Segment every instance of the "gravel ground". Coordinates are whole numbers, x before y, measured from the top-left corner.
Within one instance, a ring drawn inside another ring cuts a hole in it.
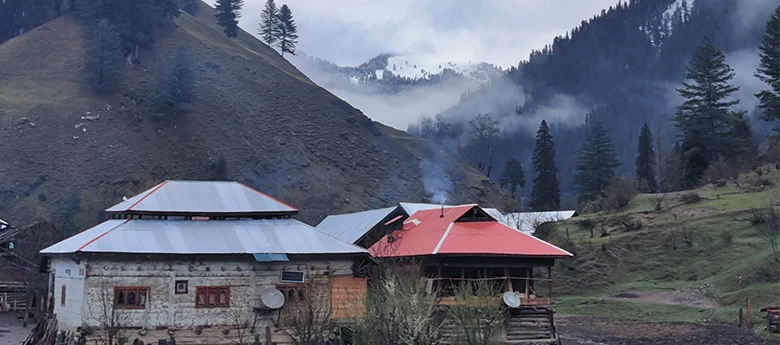
[[[0,313],[0,344],[5,345],[15,345],[20,344],[24,341],[35,326],[34,323],[27,325],[27,329],[23,327],[22,320],[16,317],[23,315],[19,313]]]
[[[705,325],[681,323],[654,323],[650,324],[634,323],[628,323],[611,320],[588,317],[573,317],[563,316],[557,319],[558,329],[563,345],[684,345],[780,345],[780,339],[762,339],[750,330],[729,325]]]

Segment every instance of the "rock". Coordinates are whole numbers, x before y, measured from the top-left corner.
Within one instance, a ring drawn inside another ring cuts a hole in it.
[[[36,126],[35,123],[31,122],[29,122],[28,125],[33,128],[37,127]]]

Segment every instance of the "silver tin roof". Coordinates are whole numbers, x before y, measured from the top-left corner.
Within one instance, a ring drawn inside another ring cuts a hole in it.
[[[297,209],[278,200],[238,182],[218,181],[164,181],[156,186],[105,210],[109,212],[128,212],[166,214],[221,214],[296,213]]]
[[[42,254],[59,254],[79,252],[86,252],[164,254],[256,254],[265,253],[288,254],[333,254],[368,253],[364,249],[315,230],[310,226],[293,219],[227,220],[143,220],[137,219],[129,220],[109,220],[42,250]]]
[[[331,215],[326,218],[316,226],[316,230],[329,234],[345,242],[354,243],[364,236],[367,232],[382,221],[386,217],[398,208],[396,207],[385,208],[346,214],[335,215]]]

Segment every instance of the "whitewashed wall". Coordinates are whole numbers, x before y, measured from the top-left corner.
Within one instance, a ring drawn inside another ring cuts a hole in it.
[[[56,257],[51,259],[51,267],[54,278],[53,290],[52,292],[54,299],[54,312],[57,316],[59,325],[66,329],[74,329],[82,325],[82,315],[84,306],[85,284],[85,263],[76,264],[74,261],[66,257]],[[63,306],[62,299],[62,287],[65,286],[65,302]]]

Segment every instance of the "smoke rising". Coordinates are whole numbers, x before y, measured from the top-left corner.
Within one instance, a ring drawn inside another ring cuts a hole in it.
[[[426,191],[430,196],[430,202],[440,204],[445,204],[453,190],[454,186],[453,182],[447,177],[442,159],[437,156],[432,160],[423,160],[418,164],[421,171],[423,185]]]

